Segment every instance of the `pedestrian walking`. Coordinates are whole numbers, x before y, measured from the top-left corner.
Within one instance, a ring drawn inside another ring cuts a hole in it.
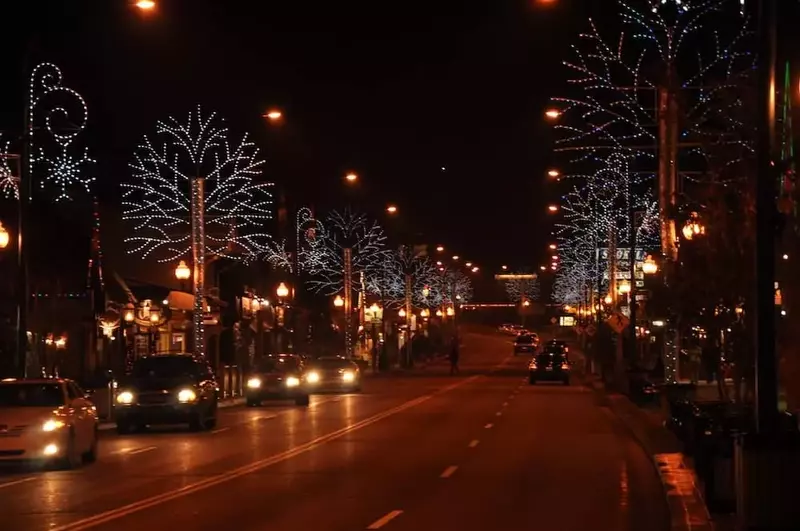
[[[459,365],[460,349],[459,340],[457,336],[453,336],[451,345],[449,358],[450,360],[450,374],[452,375],[459,374]]]

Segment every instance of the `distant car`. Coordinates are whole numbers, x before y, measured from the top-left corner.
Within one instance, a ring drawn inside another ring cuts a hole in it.
[[[525,354],[533,354],[536,352],[538,345],[538,337],[534,334],[521,334],[514,339],[514,355]]]
[[[529,365],[529,383],[533,385],[540,381],[554,381],[561,382],[565,385],[569,385],[570,381],[571,366],[568,357],[567,352],[564,347],[548,343],[542,349],[531,361]]]
[[[321,357],[309,363],[305,375],[308,386],[309,392],[327,392],[344,391],[357,392],[361,390],[361,371],[356,363],[346,358],[339,356],[333,357]]]
[[[98,417],[95,407],[84,392],[70,379],[8,379],[0,382],[0,461],[50,461],[64,468],[75,468],[83,462],[94,462],[98,454]]]
[[[558,347],[563,349],[565,353],[569,353],[569,348],[566,341],[553,339],[546,342],[544,346],[553,346]]]
[[[218,390],[214,372],[207,363],[188,354],[164,354],[142,357],[134,362],[131,373],[119,382],[115,400],[115,419],[118,433],[129,433],[150,425],[179,424],[187,423],[192,430],[211,430],[217,425]]]
[[[310,402],[310,388],[306,373],[306,367],[300,356],[289,354],[280,354],[267,356],[257,361],[254,371],[247,378],[245,391],[246,403],[247,407],[254,407],[269,399],[284,400],[293,400],[297,406],[308,406]]]
[[[499,326],[498,329],[501,333],[509,333],[511,328],[514,326],[510,323],[506,323]]]

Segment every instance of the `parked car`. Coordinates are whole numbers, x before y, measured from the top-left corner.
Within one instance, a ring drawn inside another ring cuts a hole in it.
[[[115,402],[115,419],[118,433],[127,433],[141,429],[149,425],[187,423],[192,430],[212,429],[217,425],[218,390],[214,372],[207,363],[188,354],[164,354],[143,357],[135,361],[130,375],[119,381]]]
[[[66,469],[75,468],[83,462],[94,462],[98,454],[98,421],[96,409],[85,393],[70,379],[7,379],[0,382],[0,461],[37,461],[52,462]]]

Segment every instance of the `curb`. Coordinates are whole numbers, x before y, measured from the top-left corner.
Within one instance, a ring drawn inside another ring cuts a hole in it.
[[[633,439],[647,455],[660,479],[670,517],[670,529],[674,531],[714,531],[716,527],[700,490],[694,470],[688,466],[682,453],[660,453],[655,450],[646,437],[641,435],[634,426],[633,421],[616,407],[606,393],[605,385],[599,380],[587,380],[588,386],[603,398],[603,404],[620,422]],[[621,395],[623,400],[629,399]]]
[[[222,409],[227,408],[233,407],[240,406],[244,404],[245,400],[244,398],[234,398],[232,399],[225,399],[219,402],[217,407]],[[105,431],[112,430],[116,428],[116,423],[112,421],[104,421],[99,423],[98,428],[99,431]]]

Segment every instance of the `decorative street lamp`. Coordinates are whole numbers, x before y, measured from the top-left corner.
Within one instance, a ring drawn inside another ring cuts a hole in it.
[[[9,245],[10,239],[10,235],[8,231],[3,226],[0,222],[0,249],[5,249]]]
[[[278,298],[282,299],[288,297],[289,293],[289,289],[284,282],[281,282],[277,288],[276,291]]]
[[[698,214],[694,211],[690,216],[682,230],[684,237],[688,240],[692,240],[696,236],[700,236],[705,235],[705,228],[700,222]]]
[[[333,305],[337,308],[340,308],[344,306],[344,300],[341,295],[336,295],[336,296],[333,301]]]
[[[647,255],[642,267],[643,272],[647,275],[651,275],[657,273],[658,269],[658,265],[651,255]]]
[[[182,281],[188,280],[191,276],[191,270],[188,266],[184,260],[181,260],[179,264],[174,271],[176,279]]]
[[[422,292],[422,296],[426,298],[430,295],[430,289],[427,285],[423,287]]]

